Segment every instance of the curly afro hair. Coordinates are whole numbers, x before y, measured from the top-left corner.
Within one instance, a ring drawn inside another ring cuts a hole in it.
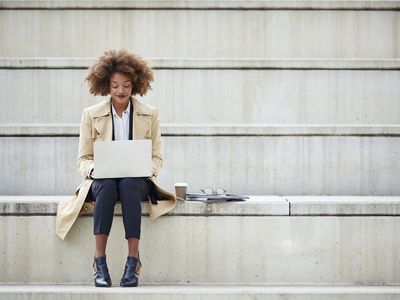
[[[150,82],[154,80],[153,76],[153,72],[146,61],[139,56],[125,49],[119,50],[109,50],[104,52],[97,62],[88,69],[88,74],[84,81],[88,82],[90,94],[105,96],[109,94],[110,88],[110,78],[115,73],[122,73],[131,78],[132,82],[132,95],[138,94],[144,96],[151,87]]]

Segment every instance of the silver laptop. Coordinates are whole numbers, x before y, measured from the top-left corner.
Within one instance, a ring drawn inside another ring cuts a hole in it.
[[[152,141],[148,139],[142,139],[138,140],[106,141],[98,141],[94,143],[94,175],[91,176],[96,179],[105,178],[141,177],[148,177],[151,175],[152,163]]]

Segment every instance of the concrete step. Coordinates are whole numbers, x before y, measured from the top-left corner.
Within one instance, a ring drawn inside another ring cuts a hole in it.
[[[271,0],[259,0],[255,1],[241,0],[226,0],[222,1],[210,0],[185,0],[181,1],[175,0],[160,1],[154,0],[135,0],[127,1],[121,0],[111,1],[87,1],[83,0],[55,1],[48,1],[44,2],[39,0],[19,1],[12,1],[2,0],[0,8],[5,9],[193,9],[216,9],[214,10],[224,9],[270,10],[295,9],[311,10],[314,9],[325,10],[339,9],[356,10],[368,10],[372,9],[379,10],[390,10],[400,8],[399,2],[395,0],[384,1],[364,0],[352,1],[318,0],[307,0],[303,1],[281,0],[277,1]]]
[[[331,8],[327,10],[315,9],[297,9],[295,0],[292,8],[267,10],[263,8],[248,9],[239,7],[224,9],[211,9],[205,8],[193,9],[166,7],[158,8],[126,9],[120,3],[108,8],[91,9],[87,8],[57,9],[41,9],[9,8],[0,10],[0,39],[2,43],[0,50],[0,57],[36,57],[40,56],[57,57],[98,57],[100,49],[117,48],[127,48],[150,57],[183,58],[200,58],[223,57],[235,58],[246,57],[309,58],[398,58],[400,33],[397,28],[399,18],[398,3],[393,2],[389,5],[374,3],[378,8],[356,8],[357,2],[351,9]],[[92,38],[100,31],[107,39]],[[216,1],[216,7],[222,2]]]
[[[206,62],[194,60],[187,63],[187,69],[179,69],[179,64],[175,65],[173,60],[168,63],[175,69],[156,69],[153,90],[141,100],[158,108],[162,123],[217,124],[357,124],[400,124],[400,118],[400,84],[400,60],[379,61],[327,61],[307,60],[290,62],[245,60],[239,63],[231,60],[220,62],[212,60]],[[103,97],[93,98],[88,94],[88,87],[84,84],[85,70],[76,68],[71,60],[57,59],[43,62],[34,60],[4,60],[0,61],[0,80],[2,84],[4,99],[13,99],[13,101],[2,101],[3,109],[0,113],[0,123],[19,123],[24,124],[39,123],[79,123],[82,109],[106,98]],[[332,68],[336,65],[341,70],[323,70],[318,68]],[[269,65],[270,69],[253,69],[265,65]],[[273,70],[274,66],[283,68],[286,63],[287,69]],[[353,68],[371,68],[373,70],[357,70]],[[69,65],[67,69],[57,68],[65,64]],[[216,69],[208,69],[207,65],[212,66]],[[302,66],[310,69],[301,71]]]
[[[400,125],[382,125],[333,124],[328,125],[316,124],[258,124],[183,124],[164,124],[160,124],[162,136],[172,137],[173,136],[273,136],[353,136],[382,137],[387,136],[396,137],[400,136]],[[0,137],[49,137],[53,136],[66,137],[71,136],[78,137],[80,124],[21,124],[13,123],[0,125]]]
[[[140,249],[143,266],[140,277],[142,284],[218,284],[324,285],[400,285],[399,256],[400,237],[397,233],[400,225],[400,197],[320,197],[308,196],[308,201],[291,196],[259,196],[243,203],[220,203],[208,204],[193,202],[180,202],[177,208],[170,214],[152,222],[147,215],[147,203],[143,203],[142,230]],[[90,215],[79,218],[66,239],[62,242],[54,233],[54,226],[56,207],[59,197],[15,197],[0,197],[0,242],[2,246],[0,282],[4,284],[92,284],[94,241],[92,233],[92,219]],[[120,206],[118,202],[108,245],[107,254],[111,276],[117,282],[122,273],[127,249],[123,231]],[[302,207],[301,216],[297,215],[300,203]],[[317,214],[318,206],[321,213]]]
[[[267,69],[278,70],[315,70],[396,70],[400,70],[400,58],[385,59],[373,58],[347,58],[343,59],[333,58],[330,59],[320,58],[246,58],[228,59],[230,58],[212,58],[146,58],[149,62],[153,69],[191,69],[223,69],[221,70],[230,69],[234,70],[239,69],[263,70]],[[69,57],[29,57],[25,58],[9,57],[8,58],[0,57],[0,69],[86,69],[96,62],[97,58]]]
[[[400,299],[400,289],[397,285],[392,287],[384,286],[343,286],[339,287],[325,286],[276,286],[254,285],[151,285],[142,285],[136,288],[129,288],[114,287],[107,289],[96,288],[88,285],[0,285],[0,295],[3,300],[38,299],[42,300],[59,299],[78,300],[85,299],[111,299],[115,300],[133,298],[137,299],[166,300],[184,299],[195,300],[199,299],[206,300],[261,300],[259,299],[268,300],[391,300]]]
[[[178,202],[176,208],[167,215],[170,216],[191,216],[196,215],[219,216],[330,216],[395,216],[400,215],[400,196],[329,196],[307,195],[300,196],[288,195],[276,196],[278,195],[249,195],[249,199],[245,201],[237,201],[214,203],[208,203],[201,201],[196,201]],[[71,195],[42,195],[38,196],[26,195],[0,195],[0,215],[5,216],[19,216],[56,215],[58,202]],[[142,216],[148,216],[148,204],[143,202],[142,205]],[[115,215],[122,216],[121,208],[118,203],[115,209]]]
[[[294,135],[231,135],[225,134],[170,136],[163,137],[163,144],[165,160],[160,176],[160,181],[168,190],[172,190],[175,182],[188,182],[190,191],[197,192],[210,185],[222,186],[232,193],[265,194],[285,194],[302,195],[306,194],[327,195],[400,195],[400,188],[397,181],[400,176],[400,140],[397,135],[375,136],[368,136],[324,134]],[[74,136],[19,136],[15,137],[5,136],[0,139],[0,164],[3,170],[0,175],[0,193],[9,195],[18,194],[71,194],[81,179],[76,167],[76,158],[78,146],[78,137]]]

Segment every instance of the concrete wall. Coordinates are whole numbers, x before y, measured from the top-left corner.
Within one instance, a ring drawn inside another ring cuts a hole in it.
[[[56,57],[60,56],[73,57],[97,57],[103,49],[125,47],[149,57],[177,58],[222,57],[238,58],[243,57],[347,58],[395,58],[400,56],[399,11],[367,10],[240,10],[176,10],[172,9],[150,10],[105,9],[95,10],[39,10],[0,10],[0,41],[0,57]]]
[[[232,192],[260,194],[309,194],[394,195],[400,193],[397,182],[400,172],[399,162],[400,80],[400,14],[398,1],[194,1],[107,2],[91,1],[2,1],[0,8],[0,71],[1,87],[0,138],[3,174],[0,194],[69,194],[80,180],[75,168],[77,145],[77,128],[82,108],[101,100],[90,97],[83,81],[86,69],[105,49],[127,47],[155,63],[154,90],[142,100],[156,106],[159,110],[164,132],[165,164],[160,180],[171,191],[174,181],[187,181],[194,192],[207,185],[222,185]],[[281,126],[277,135],[273,126]],[[247,129],[248,124],[260,127]]]
[[[400,124],[400,72],[388,70],[257,70],[230,70],[218,69],[212,70],[202,69],[176,70],[156,70],[153,88],[142,100],[158,108],[161,122],[165,124],[225,124],[336,124]],[[94,99],[89,95],[87,86],[83,83],[86,70],[57,69],[0,69],[0,80],[2,84],[2,108],[0,118],[0,123],[39,123],[76,124],[80,122],[81,111],[85,107],[95,103]]]
[[[226,284],[343,285],[399,285],[399,257],[400,241],[397,233],[400,225],[400,217],[296,217],[186,216],[171,216],[152,221],[147,217],[142,217],[142,235],[140,250],[143,265],[141,276],[141,284],[193,283]],[[0,281],[4,283],[65,283],[92,284],[92,266],[94,247],[91,218],[81,217],[66,240],[62,241],[54,235],[54,216],[1,216],[0,236],[2,247]],[[117,282],[122,274],[126,252],[126,243],[123,238],[122,217],[115,217],[110,237],[107,255],[112,278]]]
[[[225,187],[230,193],[261,194],[383,195],[400,195],[398,180],[400,176],[400,139],[391,137],[320,136],[171,136],[163,138],[163,146],[166,159],[159,180],[168,190],[173,191],[174,182],[188,181],[190,191],[197,192],[209,185]],[[0,194],[71,194],[80,180],[79,174],[75,168],[78,143],[78,137],[2,137],[0,141],[0,155],[3,171],[0,175],[1,183]]]

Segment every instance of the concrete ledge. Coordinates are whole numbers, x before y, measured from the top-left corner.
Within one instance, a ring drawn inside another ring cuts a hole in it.
[[[396,299],[400,298],[400,288],[395,286],[391,287],[383,286],[276,286],[254,285],[140,285],[136,288],[132,289],[128,289],[119,287],[114,287],[110,289],[101,289],[86,285],[0,285],[0,294],[3,299],[65,299],[126,299],[126,297],[133,297],[136,299],[150,299],[154,300],[165,299],[221,299],[233,300],[238,299],[265,299],[269,300],[276,299],[294,299],[298,300],[303,299],[311,300],[316,299],[350,299],[354,300],[363,299]]]
[[[259,0],[255,1],[237,1],[227,0],[223,1],[207,0],[175,1],[171,0],[167,1],[129,1],[125,0],[111,1],[84,1],[80,0],[66,1],[36,1],[2,1],[0,5],[0,9],[95,9],[243,9],[264,10],[293,9],[339,9],[366,10],[371,9],[378,10],[399,9],[400,5],[398,1],[332,1],[323,0],[311,1],[295,1],[291,0],[277,1],[266,0],[262,1]]]
[[[164,59],[150,58],[148,59],[153,69],[300,69],[347,70],[400,70],[400,59],[298,59],[280,59],[276,58],[264,59],[260,58],[234,59],[220,59],[216,58],[212,59]],[[54,58],[49,58],[0,58],[0,69],[86,69],[95,62],[95,58],[68,58],[64,57]]]
[[[400,196],[275,196],[273,195],[269,196],[253,195],[246,201],[236,201],[216,203],[208,203],[192,201],[183,202],[179,201],[176,208],[168,215],[172,216],[219,216],[285,216],[368,216],[400,216]],[[0,196],[0,215],[30,216],[31,215],[55,215],[57,210],[57,204],[60,200],[69,196]],[[148,203],[142,202],[142,214],[148,216]],[[121,216],[121,207],[118,202],[114,214]]]
[[[387,125],[383,124],[371,125],[364,124],[364,125],[351,124],[333,125],[313,124],[309,125],[303,124],[290,124],[286,125],[278,124],[263,124],[259,125],[247,124],[241,124],[237,125],[231,124],[204,124],[200,125],[192,124],[161,124],[162,136],[400,136],[400,125]],[[2,124],[0,127],[0,136],[79,136],[79,124]]]
[[[400,196],[390,196],[384,197],[376,196],[372,197],[364,196],[283,196],[290,204],[290,215],[296,216],[297,215],[316,215],[321,216],[325,215],[330,216],[361,215],[400,215]]]
[[[252,196],[249,200],[243,201],[233,201],[217,203],[208,203],[193,201],[178,201],[177,206],[169,215],[172,216],[259,216],[280,215],[289,215],[289,205],[286,200],[279,196]],[[68,195],[65,196],[0,196],[0,215],[56,215],[57,209],[57,204],[61,199],[69,197]],[[142,215],[148,216],[148,203],[142,202]],[[122,215],[120,202],[116,204],[115,215]]]

